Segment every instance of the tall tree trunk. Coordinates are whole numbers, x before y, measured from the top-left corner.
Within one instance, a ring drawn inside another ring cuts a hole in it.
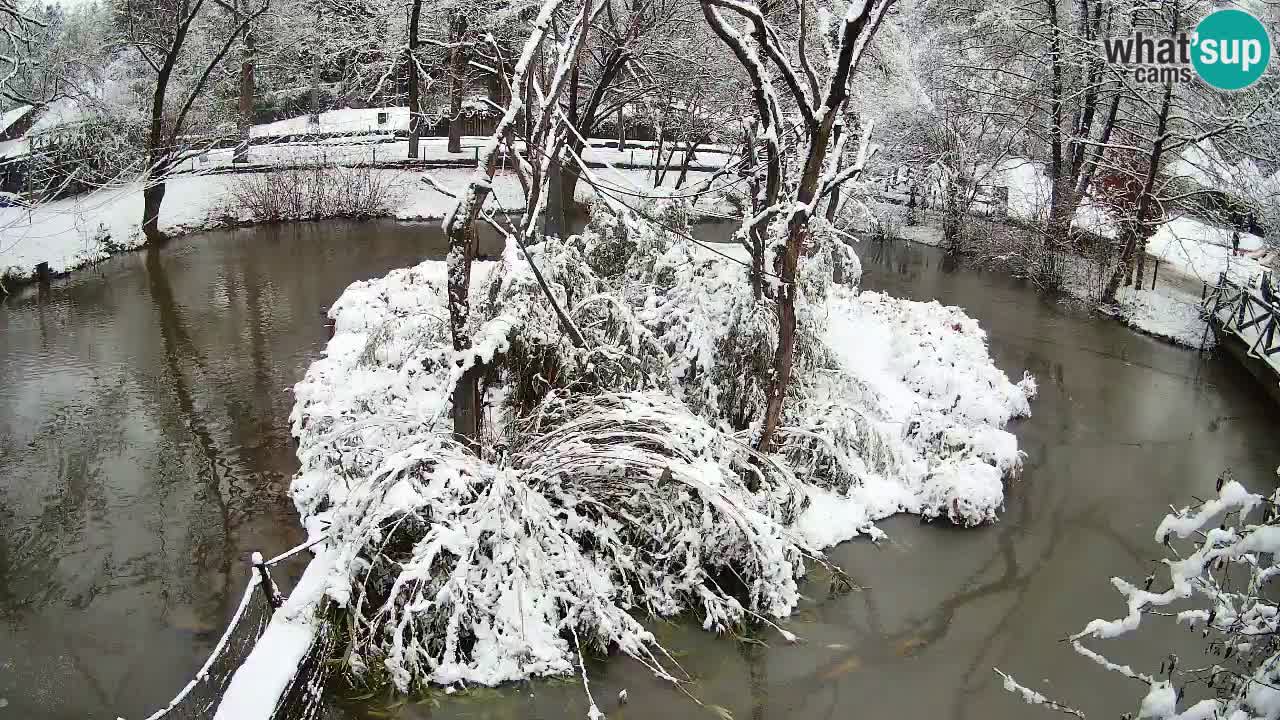
[[[143,192],[144,203],[142,228],[147,245],[154,246],[161,244],[167,237],[159,230],[159,217],[166,190],[165,182],[161,179],[156,181],[149,178]],[[152,174],[152,178],[159,176]]]
[[[159,216],[165,192],[164,176],[170,165],[173,149],[167,144],[164,123],[164,115],[168,85],[181,43],[175,41],[166,57],[166,61],[157,76],[156,85],[153,95],[147,147],[147,166],[145,176],[142,228],[147,245],[158,245],[166,239],[159,229]]]
[[[756,173],[758,161],[755,143],[755,124],[747,120],[743,120],[743,137],[745,157],[744,165],[750,202],[749,214],[754,217],[762,210],[759,184]],[[750,275],[753,300],[760,301],[764,294],[764,265],[765,231],[761,222],[751,226],[748,242],[752,261]]]
[[[1124,223],[1126,238],[1119,263],[1114,270],[1103,292],[1102,303],[1114,303],[1121,283],[1130,271],[1136,254],[1140,253],[1145,254],[1147,219],[1151,209],[1155,180],[1164,150],[1165,136],[1168,126],[1173,88],[1172,83],[1167,83],[1158,117],[1155,138],[1148,158],[1149,162],[1144,181],[1131,221]]]
[[[626,135],[624,107],[625,104],[620,104],[617,111],[617,149],[621,151],[626,149]]]
[[[419,46],[418,37],[422,0],[413,0],[410,19],[408,44],[406,53],[409,73],[408,84],[409,141],[407,158],[417,159],[419,155],[419,148],[421,133],[421,107],[419,77],[417,58],[417,50]]]
[[[1058,10],[1058,0],[1045,0],[1051,29],[1050,60],[1051,72],[1049,132],[1050,138],[1050,161],[1049,166],[1050,196],[1047,227],[1037,266],[1034,271],[1042,283],[1050,281],[1055,273],[1054,258],[1065,242],[1068,227],[1063,225],[1061,214],[1064,201],[1065,178],[1066,174],[1063,124],[1064,116],[1063,46],[1061,20]]]
[[[829,222],[834,222],[840,201],[841,189],[838,185],[832,192],[825,214],[825,219]],[[832,144],[837,146],[844,131],[844,123],[842,122],[835,126],[832,137]],[[838,158],[837,157],[837,165],[834,171],[839,172]]]
[[[777,296],[779,329],[779,340],[773,363],[773,373],[766,391],[766,411],[758,447],[761,452],[771,452],[777,448],[777,431],[781,423],[783,404],[794,366],[797,322],[796,303],[799,294],[797,275],[800,256],[809,233],[808,216],[803,213],[794,213],[788,223],[786,243],[781,259],[779,273],[782,286]],[[844,99],[842,83],[838,94],[829,95],[824,115],[814,125],[810,140],[808,156],[796,190],[796,202],[801,205],[812,205],[817,195],[835,123]],[[843,83],[844,77],[837,81]]]
[[[547,199],[543,219],[543,232],[544,236],[567,237],[567,212],[571,205],[566,205],[565,198],[565,187],[570,176],[574,178],[574,185],[578,176],[564,168],[561,158],[555,158],[549,163],[548,174]]]
[[[467,55],[463,42],[467,28],[467,17],[457,12],[453,17],[450,29],[451,46],[450,65],[450,115],[447,150],[451,153],[458,153],[462,151],[461,142],[463,127],[462,104],[466,86]]]
[[[233,163],[247,163],[253,123],[253,99],[255,92],[255,73],[256,51],[255,39],[252,29],[247,29],[244,34],[243,55],[241,64],[239,88],[239,120],[240,142],[234,151]]]

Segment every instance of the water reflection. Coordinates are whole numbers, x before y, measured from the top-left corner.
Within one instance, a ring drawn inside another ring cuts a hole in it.
[[[45,288],[33,287],[0,303],[0,633],[0,716],[30,719],[141,717],[163,704],[188,680],[218,636],[244,581],[244,561],[250,550],[279,551],[297,542],[301,534],[286,491],[296,466],[287,423],[292,387],[324,345],[323,309],[353,280],[376,276],[443,251],[434,227],[386,224],[314,225],[218,233],[173,244],[161,252],[126,255]],[[295,564],[282,580],[301,571]]]

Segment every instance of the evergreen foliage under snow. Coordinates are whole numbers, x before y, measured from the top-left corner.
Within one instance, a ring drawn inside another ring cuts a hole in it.
[[[501,261],[475,263],[472,286],[473,348],[457,354],[448,338],[444,263],[428,262],[350,287],[331,310],[336,335],[299,385],[292,419],[303,467],[292,492],[311,532],[326,532],[338,556],[326,592],[346,609],[350,668],[368,682],[390,681],[405,691],[428,684],[491,683],[580,670],[582,652],[619,649],[672,680],[682,679],[677,666],[638,620],[646,615],[695,615],[708,630],[731,633],[748,621],[772,623],[794,609],[806,562],[823,562],[821,548],[861,534],[879,535],[873,521],[903,511],[969,525],[993,520],[1003,500],[1003,481],[1021,465],[1015,438],[1001,428],[1010,418],[1028,414],[1034,381],[1013,384],[992,364],[978,323],[957,309],[857,291],[858,257],[831,232],[817,227],[804,268],[796,378],[785,407],[783,452],[763,457],[753,447],[776,330],[769,305],[753,300],[744,266],[690,242],[683,208],[666,202],[645,211],[663,225],[599,214],[581,236],[547,239],[528,251],[588,342],[583,349],[570,343],[523,255],[511,246]],[[483,367],[486,388],[485,451],[479,458],[450,438],[449,391],[465,369]]]

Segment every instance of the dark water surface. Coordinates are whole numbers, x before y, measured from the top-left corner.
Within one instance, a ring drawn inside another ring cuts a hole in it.
[[[336,223],[217,232],[176,241],[157,254],[137,253],[120,256],[42,289],[30,288],[0,304],[0,697],[7,701],[0,718],[28,719],[142,718],[164,705],[202,663],[239,599],[249,552],[278,553],[303,537],[286,490],[296,466],[287,420],[293,401],[290,391],[328,339],[321,311],[352,281],[380,275],[443,250],[435,226]]]
[[[167,701],[200,665],[238,599],[249,551],[279,552],[301,538],[286,489],[296,466],[287,423],[292,387],[327,339],[320,312],[351,282],[442,253],[440,237],[430,226],[330,223],[212,233],[177,241],[158,255],[132,254],[0,303],[0,700],[0,719],[141,718]],[[1226,466],[1253,488],[1270,489],[1280,460],[1278,415],[1251,380],[1226,359],[1203,358],[1044,299],[1008,278],[954,267],[929,247],[873,244],[862,248],[868,288],[964,306],[988,330],[996,362],[1014,378],[1028,368],[1041,383],[1033,417],[1013,425],[1029,460],[999,525],[963,531],[898,517],[882,524],[892,540],[879,549],[861,541],[836,548],[832,555],[867,590],[831,598],[818,581],[807,587],[811,599],[787,625],[806,641],[793,647],[763,633],[771,647],[740,645],[682,625],[660,624],[655,631],[699,680],[695,694],[741,718],[1051,718],[1001,692],[991,666],[1015,672],[1024,683],[1106,718],[1134,708],[1139,687],[1093,668],[1056,641],[1094,616],[1116,616],[1122,609],[1107,576],[1144,577],[1159,553],[1150,539],[1163,507],[1212,490],[1213,477]],[[582,718],[586,711],[580,684],[557,680],[404,706],[403,716],[420,718]],[[715,718],[623,658],[591,665],[593,691],[610,718]],[[1180,633],[1151,633],[1114,648],[1118,660],[1143,661],[1190,640]],[[374,716],[374,709],[344,708],[337,715]],[[619,708],[615,694],[625,686],[632,701]]]

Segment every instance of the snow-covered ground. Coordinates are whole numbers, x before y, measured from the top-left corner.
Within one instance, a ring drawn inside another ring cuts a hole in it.
[[[1263,244],[1262,238],[1249,233],[1240,233],[1239,256],[1232,252],[1232,230],[1189,216],[1180,216],[1160,225],[1147,243],[1148,256],[1142,289],[1123,287],[1118,291],[1116,305],[1103,309],[1138,330],[1188,347],[1199,348],[1213,345],[1214,335],[1208,332],[1199,310],[1205,284],[1214,285],[1223,271],[1232,279],[1247,285],[1256,283],[1256,278],[1268,268],[1257,259]],[[889,202],[873,201],[868,204],[878,218],[889,219],[900,237],[931,246],[942,246],[941,230],[936,209],[919,215],[921,221],[912,227],[904,224],[906,208]],[[1098,297],[1102,281],[1096,268],[1081,260],[1068,268],[1065,291],[1083,300],[1092,301]],[[1076,226],[1104,235],[1113,234],[1112,223],[1093,207],[1084,206],[1076,214]]]
[[[1162,224],[1148,241],[1147,250],[1149,255],[1160,259],[1161,263],[1191,278],[1212,284],[1216,283],[1221,273],[1226,272],[1233,280],[1246,281],[1262,272],[1263,268],[1258,262],[1242,253],[1260,250],[1263,244],[1261,237],[1250,233],[1240,233],[1239,255],[1233,255],[1232,229],[1213,225],[1194,217],[1182,216]]]
[[[0,277],[29,278],[38,264],[48,262],[52,273],[65,273],[120,251],[142,247],[142,183],[134,182],[27,208],[0,207]],[[231,150],[210,151],[207,163],[192,157],[185,165],[196,170],[170,178],[160,216],[160,229],[171,236],[248,221],[232,202],[236,173],[207,171],[231,165]],[[452,207],[453,201],[420,180],[428,174],[446,188],[462,189],[474,171],[468,168],[371,168],[392,188],[394,200],[385,216],[401,220],[440,219]],[[371,145],[361,144],[254,147],[250,159],[285,166],[317,161],[355,163],[372,160],[376,148],[378,162],[407,154],[407,142]],[[632,196],[646,194],[653,186],[653,171],[641,169],[601,170],[600,177],[620,199],[630,203]],[[503,211],[523,211],[523,195],[515,174],[501,171],[495,179],[493,205]],[[432,139],[424,145],[424,155],[447,158],[444,139]],[[470,161],[483,138],[464,138],[464,159]],[[586,182],[578,183],[577,201],[588,202],[594,194]],[[691,170],[686,188],[697,184],[711,173]],[[593,159],[612,162],[617,151],[594,150]],[[728,212],[705,196],[700,203],[707,212]],[[664,179],[665,187],[673,186],[679,171],[669,171]]]
[[[1182,216],[1160,225],[1148,242],[1147,277],[1142,278],[1146,289],[1120,288],[1114,312],[1129,324],[1143,331],[1188,347],[1199,348],[1212,345],[1215,339],[1200,315],[1200,303],[1206,284],[1213,286],[1222,274],[1245,285],[1253,284],[1267,268],[1253,257],[1263,245],[1261,237],[1248,233],[1240,233],[1240,255],[1234,254],[1232,247],[1232,229],[1213,225],[1194,217]],[[1151,275],[1155,275],[1155,288],[1151,287]]]
[[[1209,332],[1200,312],[1200,295],[1172,282],[1165,282],[1154,289],[1136,290],[1127,287],[1118,289],[1114,313],[1128,324],[1151,335],[1170,340],[1180,345],[1198,349],[1212,346],[1215,342],[1213,333]]]

